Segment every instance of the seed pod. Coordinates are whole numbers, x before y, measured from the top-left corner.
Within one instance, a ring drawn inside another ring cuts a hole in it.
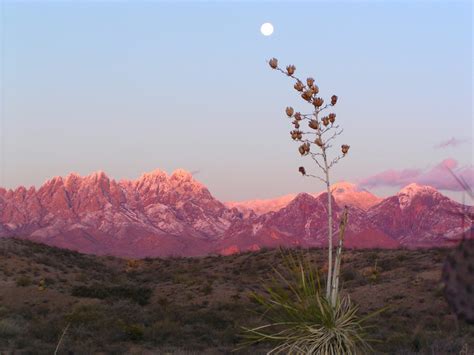
[[[296,129],[300,128],[300,125],[298,121],[296,120],[295,119],[292,123]]]
[[[286,67],[287,73],[288,77],[289,76],[293,75],[296,69],[297,68],[293,65],[290,65]]]
[[[314,120],[310,120],[309,125],[309,127],[313,129],[317,129],[319,128],[319,124],[318,121],[313,119]]]
[[[306,142],[305,144],[304,142],[304,148],[306,153],[309,153],[310,149],[310,143]]]
[[[295,110],[291,107],[286,107],[286,113],[288,117],[291,117],[293,115],[294,111]]]
[[[302,117],[300,112],[296,112],[294,115],[294,118],[298,121],[302,120]]]
[[[326,128],[329,124],[330,120],[328,116],[325,116],[321,119],[325,127],[326,125]]]
[[[344,154],[344,155],[348,153],[350,147],[349,145],[345,145],[345,144],[341,146],[342,153]]]
[[[335,122],[336,114],[334,113],[330,113],[328,117],[329,117],[330,122],[333,123]]]
[[[317,85],[313,85],[311,88],[311,89],[313,93],[313,95],[315,95],[319,93],[319,87]]]
[[[302,132],[297,129],[294,130],[290,132],[291,136],[292,139],[295,140],[301,140],[302,138]]]
[[[337,103],[338,97],[335,95],[334,94],[331,98],[331,105],[333,105],[333,106]]]
[[[269,64],[272,69],[276,69],[278,66],[278,60],[275,58],[273,58],[269,60]]]
[[[299,146],[298,150],[301,155],[304,155],[305,154],[305,150],[304,145],[300,145],[302,146]]]
[[[307,174],[306,173],[305,168],[301,166],[301,168],[300,166],[298,170],[303,176]]]
[[[322,138],[316,138],[315,143],[317,145],[320,147],[323,147],[323,143],[321,139]]]
[[[323,105],[324,101],[322,98],[318,97],[316,98],[314,98],[313,101],[313,105],[317,107],[319,107]]]
[[[310,88],[314,83],[314,79],[310,77],[306,79],[307,83],[307,84]]]
[[[312,97],[313,93],[312,90],[308,90],[304,91],[302,95],[300,96],[307,101],[310,101]]]
[[[301,91],[300,92],[304,90],[304,86],[302,82],[298,80],[295,84],[294,87],[297,91]]]

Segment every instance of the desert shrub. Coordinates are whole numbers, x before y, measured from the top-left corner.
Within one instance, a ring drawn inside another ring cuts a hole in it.
[[[22,324],[15,319],[11,318],[0,319],[0,338],[11,338],[21,334],[22,332]]]
[[[32,279],[28,276],[23,276],[25,275],[18,277],[16,280],[16,285],[19,287],[26,287],[31,285],[32,283]]]
[[[152,289],[146,287],[124,286],[105,286],[97,284],[90,286],[77,286],[73,287],[71,295],[78,297],[104,299],[128,299],[141,305],[147,305],[152,294]]]
[[[135,341],[139,341],[143,339],[144,335],[144,326],[140,324],[129,324],[122,322],[121,321],[121,325],[122,331],[123,331],[125,336],[124,338],[127,340]]]
[[[342,270],[342,277],[344,281],[350,281],[354,280],[358,277],[358,273],[355,269],[351,268],[346,268]]]
[[[146,338],[152,340],[155,344],[176,343],[181,337],[181,324],[177,321],[167,318],[161,319],[155,322],[149,327],[145,330],[146,334]]]

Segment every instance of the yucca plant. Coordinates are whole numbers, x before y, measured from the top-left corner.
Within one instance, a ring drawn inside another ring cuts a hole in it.
[[[323,111],[334,108],[339,98],[334,94],[329,103],[324,106],[324,101],[319,95],[319,88],[311,76],[304,81],[295,76],[295,65],[288,65],[285,70],[279,67],[277,58],[273,58],[268,61],[271,68],[282,73],[295,81],[294,88],[302,99],[313,108],[310,113],[295,112],[294,107],[286,107],[285,113],[295,128],[289,133],[293,140],[300,143],[298,150],[301,156],[311,157],[316,166],[322,172],[321,176],[309,172],[302,166],[297,170],[305,177],[315,177],[325,184],[327,192],[328,230],[328,267],[325,290],[321,289],[320,280],[314,266],[300,258],[296,258],[289,254],[284,257],[284,271],[274,270],[276,275],[269,286],[265,286],[266,294],[253,294],[254,298],[263,308],[262,318],[266,320],[266,324],[253,328],[244,328],[247,346],[256,342],[269,341],[277,344],[269,353],[309,354],[344,354],[367,353],[372,350],[366,339],[365,318],[358,317],[358,307],[353,304],[348,296],[341,297],[339,288],[345,230],[348,222],[348,208],[344,209],[340,221],[336,248],[332,247],[334,230],[330,169],[347,155],[350,147],[346,144],[341,145],[341,154],[331,159],[328,153],[336,138],[343,132],[337,123],[334,111],[323,116]],[[303,123],[307,124],[307,130],[302,127]]]
[[[321,288],[319,275],[316,268],[301,252],[297,256],[294,252],[287,251],[282,252],[284,263],[280,268],[275,268],[271,281],[264,286],[265,294],[252,293],[252,297],[260,306],[262,318],[266,324],[253,328],[244,328],[244,341],[241,345],[246,346],[260,342],[269,342],[276,345],[268,354],[347,354],[368,353],[373,350],[366,339],[368,327],[366,321],[368,317],[362,318],[358,315],[358,308],[353,304],[348,296],[338,297],[334,305],[324,296],[324,292]]]
[[[331,159],[329,153],[336,138],[342,134],[343,130],[336,122],[336,113],[332,112],[325,115],[326,110],[333,109],[338,101],[337,95],[332,95],[329,103],[324,104],[324,100],[319,93],[319,88],[314,78],[309,77],[304,81],[295,75],[296,69],[295,65],[288,65],[285,70],[279,67],[277,58],[272,58],[268,62],[271,68],[284,74],[295,82],[293,87],[305,103],[311,105],[311,112],[307,113],[295,112],[294,108],[290,106],[285,109],[286,116],[292,120],[293,129],[290,133],[291,138],[295,141],[300,143],[298,149],[300,156],[310,157],[322,174],[320,175],[308,172],[304,166],[300,166],[298,170],[304,177],[317,178],[325,184],[327,193],[328,229],[328,273],[326,281],[326,299],[335,307],[339,291],[338,287],[342,254],[343,239],[339,238],[334,256],[333,243],[333,211],[330,172],[333,167],[348,154],[350,146],[346,144],[341,144],[341,154]],[[347,209],[343,218],[347,218]],[[302,126],[307,123],[307,130]],[[338,236],[344,236],[344,232]]]

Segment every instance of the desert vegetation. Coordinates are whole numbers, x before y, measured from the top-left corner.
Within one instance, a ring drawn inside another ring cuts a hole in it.
[[[252,293],[265,293],[263,284],[272,283],[273,266],[283,265],[282,255],[277,249],[227,256],[211,256],[199,258],[144,259],[132,261],[110,257],[96,257],[16,239],[0,239],[0,352],[52,354],[65,327],[70,324],[58,354],[103,352],[110,353],[201,353],[216,354],[229,353],[240,346],[245,339],[241,337],[241,325],[256,326],[262,323],[259,314],[264,308],[251,297]],[[446,256],[453,251],[446,249],[413,250],[351,250],[346,252],[342,270],[342,294],[349,293],[359,307],[362,317],[390,303],[390,308],[372,318],[371,337],[377,341],[372,345],[376,353],[405,354],[457,354],[461,351],[468,355],[474,348],[474,328],[458,318],[445,301],[441,276],[441,268]],[[327,255],[322,249],[311,249],[306,254],[307,260],[317,267],[324,267]],[[263,343],[240,351],[240,353],[265,353],[274,347],[271,343]],[[16,282],[20,279],[28,279],[28,283]],[[125,290],[142,290],[136,294]],[[39,286],[44,279],[44,287]]]
[[[322,175],[309,173],[303,165],[298,170],[305,177],[313,177],[323,182],[326,187],[327,201],[327,259],[325,280],[326,288],[322,289],[319,270],[301,254],[294,255],[290,252],[286,253],[284,266],[290,275],[284,275],[286,271],[273,270],[279,280],[289,291],[275,285],[266,287],[264,295],[254,294],[255,298],[264,309],[261,315],[265,320],[264,324],[253,328],[246,328],[246,336],[251,344],[267,341],[276,343],[270,353],[315,354],[346,354],[362,352],[367,353],[372,351],[368,338],[366,321],[372,314],[363,318],[359,316],[358,307],[353,304],[349,295],[340,295],[341,270],[345,232],[348,221],[348,210],[347,205],[339,216],[333,214],[333,201],[330,176],[331,169],[348,153],[350,146],[346,144],[341,145],[341,154],[331,160],[329,152],[335,140],[343,131],[336,122],[336,114],[332,112],[322,117],[324,111],[335,106],[338,100],[337,95],[332,95],[330,103],[324,105],[324,99],[319,96],[319,87],[311,76],[304,82],[295,75],[296,67],[288,64],[285,71],[279,67],[277,58],[272,58],[268,62],[271,68],[282,73],[295,81],[294,88],[301,98],[313,108],[310,113],[295,112],[292,106],[286,107],[286,115],[293,120],[294,129],[290,133],[291,138],[301,144],[298,149],[301,156],[310,156]],[[337,232],[337,245],[335,251],[333,246],[334,218],[341,218]],[[301,124],[307,124],[308,129],[302,128]]]

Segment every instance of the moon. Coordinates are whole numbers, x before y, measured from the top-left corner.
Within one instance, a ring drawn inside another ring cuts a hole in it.
[[[272,24],[267,22],[267,23],[262,24],[260,29],[262,34],[265,36],[269,36],[273,34],[274,29]]]

